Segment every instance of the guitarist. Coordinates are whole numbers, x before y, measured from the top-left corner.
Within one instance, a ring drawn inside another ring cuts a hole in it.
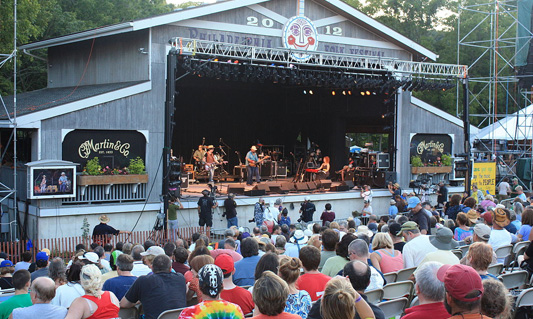
[[[258,184],[260,183],[261,179],[260,180],[259,170],[257,165],[259,161],[257,153],[257,149],[255,145],[253,145],[250,150],[247,154],[246,156],[247,178],[247,185],[251,186],[253,182],[253,177],[255,177]]]
[[[204,160],[205,168],[209,175],[209,183],[213,183],[214,181],[214,175],[217,162],[214,155],[214,147],[213,145],[209,145],[207,149],[207,153],[205,155]]]

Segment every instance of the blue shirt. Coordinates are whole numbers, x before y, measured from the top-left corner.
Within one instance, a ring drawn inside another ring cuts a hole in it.
[[[258,161],[258,157],[257,153],[253,153],[250,151],[249,151],[246,156],[246,166],[249,166],[250,163],[249,163],[248,159],[253,161],[256,162]]]
[[[120,301],[122,298],[133,284],[137,278],[136,276],[119,276],[117,277],[111,278],[105,281],[102,289],[105,291],[112,291]]]
[[[389,208],[389,216],[394,216],[398,214],[398,209],[395,205],[391,205]]]
[[[233,281],[235,285],[239,286],[254,285],[255,279],[254,275],[255,273],[255,269],[257,264],[260,259],[260,255],[254,255],[256,256],[247,257],[235,263],[235,272],[233,276]]]

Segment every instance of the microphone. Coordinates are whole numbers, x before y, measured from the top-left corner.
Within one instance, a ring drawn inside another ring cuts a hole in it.
[[[219,143],[222,143],[222,138],[219,138]]]
[[[205,144],[205,137],[203,137],[202,140],[202,145]]]

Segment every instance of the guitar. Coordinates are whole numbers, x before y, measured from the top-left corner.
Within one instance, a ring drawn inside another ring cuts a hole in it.
[[[229,162],[227,161],[223,161],[219,162],[216,162],[203,164],[205,165],[205,170],[210,170],[212,168],[216,168],[217,165],[227,164]]]
[[[265,156],[264,158],[258,161],[254,162],[249,162],[249,166],[254,167],[258,166],[259,165],[264,161],[270,158],[270,156]]]

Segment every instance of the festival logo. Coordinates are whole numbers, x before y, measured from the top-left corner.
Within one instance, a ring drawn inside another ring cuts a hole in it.
[[[311,20],[303,16],[297,16],[289,19],[283,30],[283,43],[285,48],[292,49],[310,51],[315,51],[318,47],[318,33]],[[292,53],[291,56],[296,60],[303,62],[307,61],[312,56],[304,53]]]

